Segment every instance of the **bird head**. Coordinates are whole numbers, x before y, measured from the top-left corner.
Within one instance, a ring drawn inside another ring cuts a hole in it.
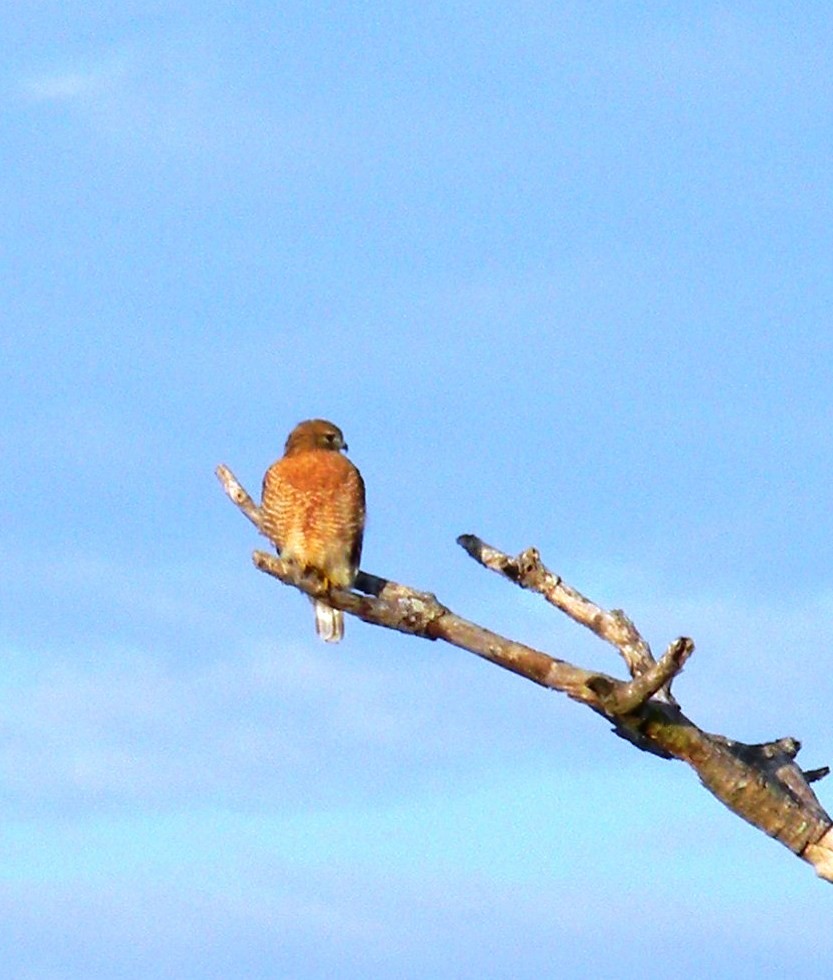
[[[314,419],[301,422],[292,430],[287,439],[284,453],[288,455],[295,452],[313,449],[320,449],[338,452],[348,448],[341,430],[334,424],[324,419]]]

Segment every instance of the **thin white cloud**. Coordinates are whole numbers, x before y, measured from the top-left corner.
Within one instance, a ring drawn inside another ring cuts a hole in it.
[[[64,102],[76,100],[95,93],[100,85],[100,77],[92,73],[70,72],[65,74],[47,75],[33,78],[23,83],[21,87],[24,94],[34,101],[51,102]]]
[[[4,654],[4,694],[0,708],[0,782],[19,807],[154,805],[187,806],[208,796],[216,802],[325,799],[332,795],[382,793],[425,779],[457,779],[457,773],[516,763],[529,751],[528,731],[547,733],[555,766],[583,765],[611,748],[607,732],[590,733],[585,712],[458,652],[415,642],[405,664],[382,645],[374,655],[373,632],[355,624],[355,641],[336,652],[310,641],[286,643],[280,634],[253,642],[213,621],[221,639],[214,648],[199,642],[175,655],[120,644],[59,650],[36,648]],[[831,745],[821,704],[827,679],[816,658],[820,628],[833,608],[830,595],[824,591],[814,598],[757,607],[726,599],[632,604],[628,611],[647,635],[662,633],[665,642],[678,633],[692,634],[699,648],[676,688],[685,709],[697,724],[749,742],[790,734],[805,740],[807,765],[824,765]],[[133,607],[136,615],[177,619],[175,597],[158,606],[152,595]],[[199,626],[199,601],[188,595],[186,634]],[[566,752],[561,743],[586,730],[586,746]],[[608,671],[623,674],[614,651],[604,650]],[[134,582],[122,599],[131,603],[144,591]],[[576,656],[570,639],[555,653]],[[125,582],[115,584],[114,596],[124,593]],[[107,576],[92,575],[93,587]]]
[[[345,112],[314,100],[302,104],[293,92],[281,99],[280,84],[265,93],[241,83],[221,44],[182,38],[170,40],[159,39],[100,54],[100,61],[82,65],[69,64],[29,75],[18,86],[19,98],[40,108],[66,112],[90,137],[150,159],[203,167],[211,178],[230,181],[236,188],[244,174],[265,179],[271,192],[281,193],[281,177],[305,179],[345,168],[379,166],[379,156],[413,151],[414,112],[382,105],[371,110],[360,104]],[[441,134],[436,133],[436,105],[419,116],[419,138],[444,136],[446,143],[452,144],[460,120],[448,120]]]
[[[292,166],[295,155],[319,154],[331,141],[307,118],[274,119],[251,99],[235,96],[213,54],[187,44],[161,43],[156,46],[134,47],[103,54],[98,62],[80,66],[70,65],[28,76],[18,86],[20,99],[35,106],[65,112],[89,135],[122,151],[138,152],[147,159],[205,165],[213,173],[222,173],[231,160],[237,167],[255,164],[273,174],[276,167]]]
[[[172,150],[200,144],[211,127],[212,116],[216,108],[209,94],[208,80],[200,77],[199,70],[184,63],[181,57],[163,48],[159,50],[128,49],[104,53],[97,61],[79,66],[70,65],[32,75],[22,81],[19,87],[21,98],[27,101],[61,108],[70,113],[86,128],[98,136],[122,145],[142,145],[148,148]]]
[[[5,693],[0,712],[0,783],[19,806],[81,808],[132,805],[187,806],[207,796],[218,802],[244,801],[247,806],[271,798],[302,799],[391,784],[400,772],[481,750],[464,732],[459,718],[442,719],[427,693],[449,672],[436,664],[429,672],[400,677],[398,671],[364,665],[342,651],[319,650],[311,636],[309,647],[282,644],[279,638],[240,650],[233,641],[222,654],[198,648],[185,663],[124,646],[56,652],[40,649],[4,653]]]
[[[134,67],[132,58],[122,53],[112,53],[95,62],[67,65],[31,74],[23,78],[18,86],[20,97],[24,100],[32,102],[51,103],[88,108],[112,99],[129,84],[129,77]]]

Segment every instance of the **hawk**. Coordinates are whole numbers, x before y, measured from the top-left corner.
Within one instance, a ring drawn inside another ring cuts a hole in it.
[[[329,587],[352,588],[359,569],[365,519],[365,490],[363,480],[356,466],[341,453],[348,448],[340,429],[328,420],[314,419],[299,423],[288,436],[283,456],[268,469],[264,477],[262,492],[262,531],[276,546],[281,557],[318,574]],[[314,602],[316,632],[327,642],[340,642],[344,631],[344,614],[316,598]]]

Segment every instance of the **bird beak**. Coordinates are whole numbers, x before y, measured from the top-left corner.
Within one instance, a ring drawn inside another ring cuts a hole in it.
[[[345,443],[343,443],[342,446],[342,450],[346,453],[349,449],[348,445]]]

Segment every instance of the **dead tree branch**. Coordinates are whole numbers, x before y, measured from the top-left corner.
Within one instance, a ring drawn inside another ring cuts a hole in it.
[[[452,644],[585,705],[610,721],[615,732],[646,752],[689,763],[707,789],[735,813],[779,841],[815,868],[817,875],[833,883],[833,823],[809,785],[829,773],[827,767],[803,773],[794,760],[801,745],[791,737],[760,745],[749,745],[703,731],[684,715],[669,689],[695,648],[690,638],[675,639],[657,661],[633,622],[620,610],[605,610],[565,583],[545,566],[533,547],[512,558],[471,535],[462,535],[457,542],[479,563],[521,587],[538,593],[548,602],[619,650],[631,679],[622,680],[598,671],[589,671],[491,631],[456,615],[433,595],[360,571],[355,592],[327,589],[321,581],[275,555],[257,551],[252,555],[256,567],[277,579],[373,625]],[[216,472],[228,497],[261,532],[260,509],[227,467],[220,465]]]

